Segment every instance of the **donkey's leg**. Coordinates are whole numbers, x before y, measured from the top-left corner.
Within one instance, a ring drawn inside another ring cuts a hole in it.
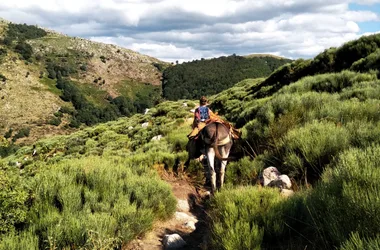
[[[216,174],[214,166],[215,158],[215,153],[213,148],[212,147],[208,147],[207,150],[207,157],[209,169],[209,171],[211,182],[211,191],[213,195],[216,189]]]
[[[220,187],[221,189],[224,183],[225,169],[226,169],[227,161],[225,160],[220,162]],[[218,149],[220,153],[223,158],[228,158],[231,147],[231,144],[226,144],[228,145],[219,146]]]

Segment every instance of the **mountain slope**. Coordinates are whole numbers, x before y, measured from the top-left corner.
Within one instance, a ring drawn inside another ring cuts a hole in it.
[[[120,47],[94,42],[80,38],[66,36],[52,31],[47,31],[34,26],[13,24],[4,20],[0,22],[0,86],[0,136],[11,129],[16,132],[25,126],[30,129],[30,140],[52,133],[66,133],[71,131],[67,124],[78,126],[82,121],[74,123],[69,121],[76,118],[77,107],[72,105],[71,100],[63,101],[61,97],[64,89],[58,89],[56,80],[61,77],[66,81],[70,81],[76,92],[87,102],[103,112],[112,113],[107,119],[136,112],[140,112],[146,108],[153,105],[156,100],[160,99],[160,80],[162,75],[161,70],[170,64],[148,56]],[[65,114],[57,113],[62,107],[70,111]],[[111,100],[117,97],[123,97],[117,99],[118,106]]]

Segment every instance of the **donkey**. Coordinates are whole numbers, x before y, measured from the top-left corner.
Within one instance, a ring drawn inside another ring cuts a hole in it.
[[[211,183],[211,192],[213,195],[215,191],[223,186],[226,164],[229,159],[228,157],[233,143],[232,138],[230,134],[230,130],[226,126],[221,123],[217,122],[212,122],[204,127],[201,131],[198,139],[189,141],[188,146],[189,158],[187,164],[191,158],[196,158],[200,156],[200,151],[207,156],[207,161],[209,170],[208,173],[210,177]]]

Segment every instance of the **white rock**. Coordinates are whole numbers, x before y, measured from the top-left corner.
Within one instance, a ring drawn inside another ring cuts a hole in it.
[[[177,202],[177,211],[183,212],[187,212],[190,211],[190,207],[188,202],[189,201],[185,200],[178,199]]]
[[[129,125],[128,130],[132,130],[133,128],[134,127],[130,126]]]
[[[270,187],[277,187],[281,189],[290,189],[292,184],[288,176],[286,175],[281,175],[275,180],[271,181],[268,185]]]
[[[145,116],[149,111],[150,109],[146,108],[144,114]]]
[[[163,241],[164,249],[179,249],[185,246],[186,244],[186,243],[182,238],[180,235],[176,234],[172,234],[170,235],[165,235]]]
[[[191,109],[190,112],[194,113],[195,111],[195,109]]]
[[[187,103],[183,103],[183,106],[186,107],[188,106]]]
[[[278,169],[272,166],[263,170],[263,172],[261,176],[260,177],[260,181],[262,185],[266,186],[272,181],[277,179],[281,174],[278,170]]]
[[[158,136],[154,136],[151,140],[152,141],[157,141],[161,140],[163,136],[161,135],[156,135]]]
[[[196,230],[195,222],[193,221],[189,221],[185,223],[184,226],[185,228],[190,229],[193,231]]]
[[[195,223],[199,221],[195,218],[196,217],[190,216],[187,214],[183,212],[175,212],[175,218],[180,221],[187,221],[185,222],[191,221],[195,222]]]
[[[144,123],[143,123],[140,125],[144,128],[148,127],[149,123],[150,122],[146,122]]]
[[[281,175],[278,177],[278,181],[279,179],[282,183],[282,188],[285,189],[291,189],[292,186],[290,178],[286,175]]]

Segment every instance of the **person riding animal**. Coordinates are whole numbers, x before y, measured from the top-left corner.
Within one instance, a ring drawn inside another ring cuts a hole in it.
[[[199,101],[200,107],[196,108],[194,114],[194,118],[192,126],[192,131],[188,136],[189,139],[193,139],[196,138],[199,133],[207,124],[211,117],[212,116],[217,116],[206,106],[208,105],[208,101],[206,97],[202,96]]]
[[[240,137],[240,131],[233,128],[232,124],[222,119],[216,114],[211,111],[207,106],[208,102],[206,97],[202,96],[200,99],[200,106],[194,111],[194,118],[192,126],[192,132],[188,135],[189,141],[187,145],[188,158],[184,166],[189,166],[190,160],[199,158],[202,154],[206,156],[208,168],[208,173],[205,179],[210,181],[211,189],[212,194],[223,186],[225,169],[228,159],[229,153],[233,143],[233,139],[236,139]]]

